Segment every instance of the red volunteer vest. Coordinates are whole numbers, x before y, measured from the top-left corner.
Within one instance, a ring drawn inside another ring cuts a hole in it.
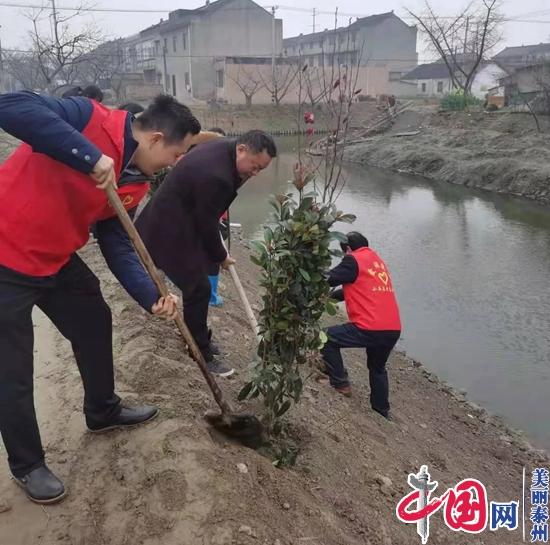
[[[343,285],[344,297],[349,320],[361,329],[379,331],[400,331],[401,327],[399,311],[392,284],[391,278],[385,264],[375,252],[369,248],[365,247],[350,253],[356,259],[358,266],[358,277],[354,283]]]
[[[108,202],[104,191],[97,189],[92,178],[42,154],[33,152],[30,146],[22,144],[0,167],[0,265],[31,276],[49,276],[57,273],[75,251],[84,246],[88,240],[90,226],[97,221],[106,219],[115,215]],[[115,162],[115,172],[121,173],[124,150],[124,135],[127,112],[111,110],[93,101],[93,111],[89,123],[81,133]],[[123,185],[118,192],[127,209],[135,207],[148,191],[148,183]]]

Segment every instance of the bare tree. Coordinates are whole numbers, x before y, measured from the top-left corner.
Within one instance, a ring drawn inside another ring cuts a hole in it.
[[[550,115],[550,62],[544,62],[526,68],[531,70],[531,74],[525,78],[521,78],[518,73],[512,74],[511,78],[517,95],[527,108],[534,120],[539,133],[543,132],[542,125],[542,116],[546,116]]]
[[[246,69],[244,65],[239,65],[236,74],[227,76],[237,85],[245,97],[247,107],[251,107],[253,96],[264,87],[260,74],[255,74],[249,70]]]
[[[277,59],[274,65],[270,70],[265,72],[260,69],[258,73],[264,87],[268,90],[272,97],[273,102],[278,106],[290,90],[294,88],[300,68],[296,63],[290,62],[286,59]]]
[[[308,65],[304,71],[303,69],[303,80],[302,84],[304,92],[307,97],[309,104],[312,109],[318,104],[322,102],[328,91],[326,83],[323,79],[324,77],[324,70],[322,66],[316,67],[310,66]],[[324,53],[320,56],[324,61]]]
[[[99,84],[103,82],[112,88],[116,94],[117,100],[122,100],[122,95],[121,91],[124,78],[118,77],[123,71],[124,64],[123,39],[117,39],[103,43],[90,52],[83,55],[77,64],[75,64],[76,80],[81,83],[92,84]]]
[[[102,38],[100,31],[93,25],[84,25],[80,31],[75,32],[68,23],[73,19],[82,15],[84,8],[75,11],[71,16],[61,16],[54,8],[51,17],[51,37],[43,29],[43,23],[47,15],[46,10],[42,8],[25,14],[32,24],[30,36],[34,58],[44,81],[44,89],[51,91],[61,84],[71,84],[76,80],[78,64],[84,60],[85,56],[98,46]]]
[[[482,62],[502,38],[501,31],[503,18],[500,12],[501,0],[474,0],[456,16],[450,18],[437,15],[430,4],[426,1],[426,9],[424,14],[416,14],[410,10],[406,10],[415,20],[424,34],[433,53],[438,55],[447,68],[454,87],[463,91],[465,95],[469,95],[477,72]]]
[[[46,88],[46,82],[40,69],[35,51],[10,51],[4,54],[3,65],[4,70],[16,81],[20,83],[25,89],[40,91]]]
[[[538,108],[539,112],[546,115],[550,115],[550,62],[546,61],[541,63],[537,68],[535,72],[535,81],[538,88]]]

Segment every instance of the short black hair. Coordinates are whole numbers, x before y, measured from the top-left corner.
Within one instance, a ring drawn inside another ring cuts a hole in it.
[[[158,95],[153,101],[134,122],[143,130],[149,130],[162,132],[166,140],[169,144],[183,140],[187,134],[197,135],[201,130],[200,123],[188,107],[177,101],[174,97],[167,95]]]
[[[104,99],[104,95],[100,88],[96,85],[89,85],[82,90],[82,95],[89,98],[101,103]]]
[[[67,98],[77,96],[82,96],[82,88],[79,86],[74,86],[64,91],[61,96],[63,98]]]
[[[211,132],[219,134],[223,136],[226,136],[226,134],[224,130],[222,128],[218,127],[214,127],[207,130],[210,132]]]
[[[122,104],[116,109],[128,111],[134,115],[136,115],[144,111],[145,109],[143,106],[137,103],[131,102],[127,102],[129,103]]]
[[[255,154],[266,151],[272,159],[277,156],[277,150],[276,145],[272,137],[264,131],[258,130],[250,130],[237,139],[237,145],[242,144],[246,145]]]
[[[368,240],[365,236],[358,232],[353,231],[346,234],[347,242],[341,242],[340,245],[343,252],[349,247],[353,251],[357,250],[357,249],[370,246]]]

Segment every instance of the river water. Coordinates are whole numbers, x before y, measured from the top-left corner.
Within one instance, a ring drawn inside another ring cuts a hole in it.
[[[550,209],[527,201],[361,166],[349,165],[346,169],[347,184],[339,200],[339,208],[358,216],[354,226],[342,225],[342,230],[359,230],[367,236],[371,246],[380,253],[391,271],[402,315],[403,336],[398,346],[459,389],[466,389],[470,398],[529,434],[535,443],[550,449]],[[231,221],[242,223],[245,236],[257,237],[269,213],[268,195],[288,191],[295,154],[290,140],[282,142],[280,156],[269,169],[243,187],[231,210]]]

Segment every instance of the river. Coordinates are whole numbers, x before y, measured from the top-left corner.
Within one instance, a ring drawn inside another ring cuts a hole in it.
[[[354,226],[342,225],[342,230],[359,230],[368,237],[371,246],[380,253],[391,271],[402,314],[403,334],[398,347],[459,389],[465,389],[469,398],[504,418],[511,425],[524,430],[539,445],[550,448],[550,209],[519,199],[361,166],[347,165],[346,172],[347,183],[339,201],[339,209],[358,215]],[[292,165],[295,159],[291,139],[280,144],[281,155],[269,169],[243,187],[231,210],[231,221],[242,223],[245,236],[257,238],[269,212],[268,195],[289,190]]]

